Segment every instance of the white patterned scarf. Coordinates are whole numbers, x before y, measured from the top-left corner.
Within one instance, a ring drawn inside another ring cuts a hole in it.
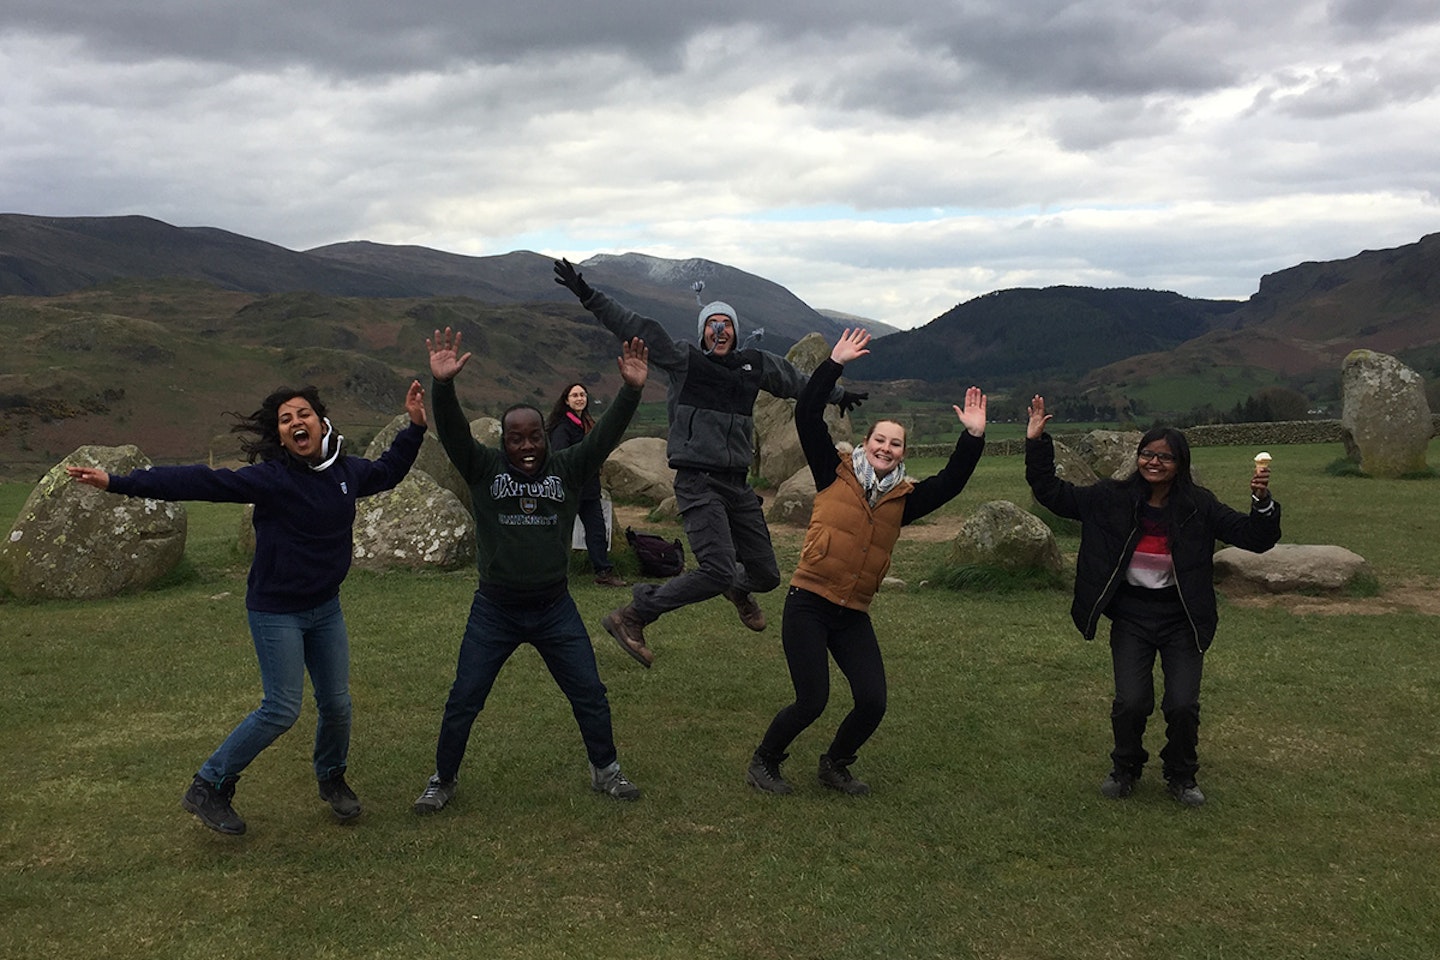
[[[852,451],[852,464],[855,475],[864,489],[868,502],[872,507],[886,494],[905,479],[905,468],[902,460],[893,470],[883,476],[878,476],[866,457],[863,445],[855,447]]]

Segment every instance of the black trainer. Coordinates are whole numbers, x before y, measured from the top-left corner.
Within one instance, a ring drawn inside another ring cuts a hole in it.
[[[228,777],[218,786],[210,783],[197,774],[182,798],[182,808],[195,815],[206,826],[215,831],[229,835],[240,835],[246,832],[246,824],[231,806],[231,801],[234,795],[237,776]]]
[[[357,796],[345,781],[344,772],[340,771],[329,778],[318,782],[319,797],[329,804],[335,816],[341,820],[353,819],[363,811]]]
[[[1195,807],[1205,805],[1206,797],[1193,779],[1184,780],[1172,779],[1167,782],[1167,792],[1178,802],[1186,806]]]
[[[852,796],[867,795],[870,791],[869,786],[849,773],[849,766],[853,759],[843,762],[833,759],[827,754],[821,754],[819,761],[817,777],[822,785]]]
[[[784,779],[780,771],[780,763],[789,755],[782,755],[777,759],[767,759],[757,751],[752,757],[746,773],[746,782],[754,788],[763,792],[786,795],[793,793],[793,786]]]
[[[1118,800],[1131,796],[1135,789],[1138,779],[1138,775],[1122,770],[1115,769],[1110,772],[1100,786],[1100,792],[1109,799]]]

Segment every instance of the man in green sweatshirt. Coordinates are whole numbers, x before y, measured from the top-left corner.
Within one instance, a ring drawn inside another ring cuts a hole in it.
[[[437,813],[451,800],[472,726],[503,664],[522,643],[532,643],[571,704],[589,758],[592,789],[622,800],[637,800],[641,791],[620,772],[605,687],[600,679],[591,642],[568,588],[569,541],[579,504],[579,489],[619,442],[638,404],[648,372],[648,352],[642,339],[625,341],[618,363],[624,385],[604,417],[579,445],[555,452],[549,450],[540,410],[528,405],[513,405],[502,417],[502,444],[497,450],[473,440],[452,382],[472,356],[461,352],[461,335],[448,329],[426,341],[433,378],[432,402],[436,432],[452,462],[471,490],[476,527],[479,581],[461,643],[455,677],[444,711],[436,752],[436,770],[414,805],[415,813]]]

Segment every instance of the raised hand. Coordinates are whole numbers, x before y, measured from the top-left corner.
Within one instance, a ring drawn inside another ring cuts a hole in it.
[[[555,282],[567,288],[583,303],[591,297],[594,291],[585,281],[582,274],[565,258],[554,261],[554,266]]]
[[[424,392],[418,380],[413,380],[407,392],[405,403],[405,408],[413,424],[423,426],[427,425],[426,413],[424,403]]]
[[[73,466],[66,466],[66,473],[74,481],[102,490],[108,490],[109,480],[109,475],[105,470],[93,467]]]
[[[1045,414],[1044,397],[1035,394],[1027,410],[1028,416],[1028,422],[1026,435],[1028,439],[1038,439],[1044,432],[1046,424],[1051,420],[1053,416]]]
[[[862,328],[856,328],[852,330],[847,328],[843,333],[832,350],[831,360],[842,365],[869,354],[867,346],[871,338],[870,334]]]
[[[438,328],[434,333],[433,339],[427,338],[426,345],[429,352],[430,371],[437,381],[446,382],[451,380],[461,371],[471,358],[471,353],[460,354],[462,334],[447,327],[442,334]]]
[[[967,391],[964,400],[964,407],[956,406],[952,407],[960,422],[971,435],[977,437],[984,437],[987,421],[987,397],[977,386],[971,386]]]
[[[637,337],[622,343],[622,355],[617,360],[621,376],[626,384],[637,389],[643,388],[648,377],[648,347],[641,338]]]

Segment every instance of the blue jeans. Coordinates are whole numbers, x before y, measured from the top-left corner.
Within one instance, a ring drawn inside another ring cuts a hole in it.
[[[345,770],[351,730],[352,707],[348,684],[349,672],[348,636],[338,597],[311,610],[284,614],[249,611],[249,621],[259,666],[264,695],[260,706],[241,721],[199,771],[201,778],[216,784],[243,771],[258,754],[293,726],[300,713],[305,671],[310,673],[318,714],[314,751],[314,770],[318,779],[326,779]]]
[[[542,607],[508,606],[498,604],[477,590],[459,651],[455,677],[444,711],[436,752],[436,773],[442,780],[456,780],[472,727],[502,666],[522,643],[534,645],[555,681],[570,702],[591,764],[602,769],[616,760],[610,709],[590,640],[576,606],[568,593]]]

